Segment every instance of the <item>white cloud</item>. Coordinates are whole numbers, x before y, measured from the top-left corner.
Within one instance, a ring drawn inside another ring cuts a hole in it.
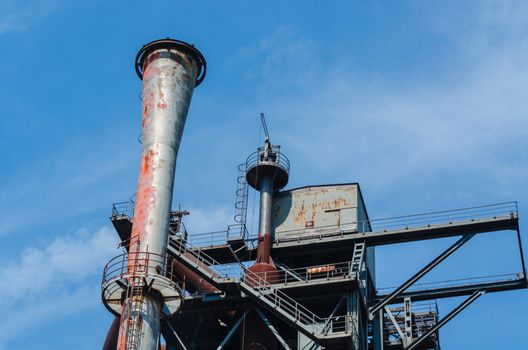
[[[46,292],[46,297],[30,298],[19,300],[17,306],[10,308],[4,313],[0,330],[0,349],[7,349],[11,348],[6,342],[11,338],[22,332],[27,332],[34,328],[44,324],[51,324],[58,319],[73,314],[78,314],[92,308],[101,307],[99,300],[96,298],[100,295],[97,286],[83,286],[63,290],[59,290],[52,294]]]
[[[209,207],[205,208],[190,208],[190,215],[184,218],[184,222],[190,235],[218,231],[226,230],[228,225],[233,224],[234,208],[222,207]]]
[[[47,323],[69,314],[80,312],[94,306],[100,307],[98,284],[104,264],[114,255],[120,254],[116,249],[116,234],[109,228],[105,227],[93,232],[81,230],[69,236],[63,236],[56,238],[44,247],[31,247],[24,250],[18,259],[0,262],[0,279],[4,284],[0,291],[0,307],[3,311],[3,325],[0,331],[0,346],[9,338],[20,332],[43,323]]]

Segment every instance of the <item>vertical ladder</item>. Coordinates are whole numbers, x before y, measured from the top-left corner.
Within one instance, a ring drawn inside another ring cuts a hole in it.
[[[142,318],[143,296],[143,282],[140,276],[134,276],[130,278],[130,286],[127,291],[127,302],[124,309],[125,315],[124,321],[125,325],[126,350],[136,350],[140,348],[140,343],[142,332]]]
[[[248,185],[246,179],[246,165],[247,164],[243,163],[238,166],[237,188],[236,193],[236,197],[235,208],[236,212],[234,218],[235,222],[236,222],[242,226],[242,229],[246,224],[247,213],[248,195]],[[245,230],[241,229],[242,234]]]
[[[364,257],[365,249],[365,242],[357,242],[356,244],[355,242],[352,258],[352,262],[351,271],[354,272],[360,272],[361,270]]]

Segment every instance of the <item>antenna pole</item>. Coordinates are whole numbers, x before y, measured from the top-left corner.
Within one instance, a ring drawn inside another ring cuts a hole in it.
[[[264,113],[260,113],[261,120],[265,135],[266,140],[268,143],[270,139],[268,130],[266,122]]]

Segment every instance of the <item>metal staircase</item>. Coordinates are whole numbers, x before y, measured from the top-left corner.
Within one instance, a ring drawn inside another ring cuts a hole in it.
[[[326,319],[318,316],[302,305],[268,282],[261,276],[251,271],[241,264],[239,266],[241,270],[241,277],[237,279],[230,278],[227,274],[221,272],[221,264],[216,261],[205,253],[199,248],[194,247],[180,240],[172,240],[169,248],[176,258],[186,265],[190,267],[209,282],[221,289],[223,284],[236,282],[242,291],[256,302],[279,315],[283,320],[308,337],[316,341],[323,339],[349,337],[356,332],[356,328],[351,317],[331,318]]]
[[[352,318],[341,322],[344,323],[338,327],[332,323],[332,319],[321,318],[299,303],[269,283],[263,278],[249,270],[244,268],[243,274],[239,282],[241,289],[259,304],[267,308],[276,312],[286,322],[313,340],[317,341],[321,339],[332,338],[345,337],[349,336],[355,328],[351,326]],[[351,324],[343,324],[347,322]]]

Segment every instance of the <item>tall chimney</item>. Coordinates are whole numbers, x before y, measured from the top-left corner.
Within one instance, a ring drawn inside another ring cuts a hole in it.
[[[142,100],[142,153],[137,190],[137,195],[128,258],[128,291],[121,315],[118,346],[118,350],[140,349],[145,350],[158,350],[160,333],[160,317],[164,304],[163,298],[164,290],[156,290],[155,276],[166,270],[168,235],[176,161],[189,106],[194,88],[204,79],[206,68],[205,59],[197,49],[181,40],[163,39],[146,44],[139,52],[136,58],[136,71],[143,81]]]

